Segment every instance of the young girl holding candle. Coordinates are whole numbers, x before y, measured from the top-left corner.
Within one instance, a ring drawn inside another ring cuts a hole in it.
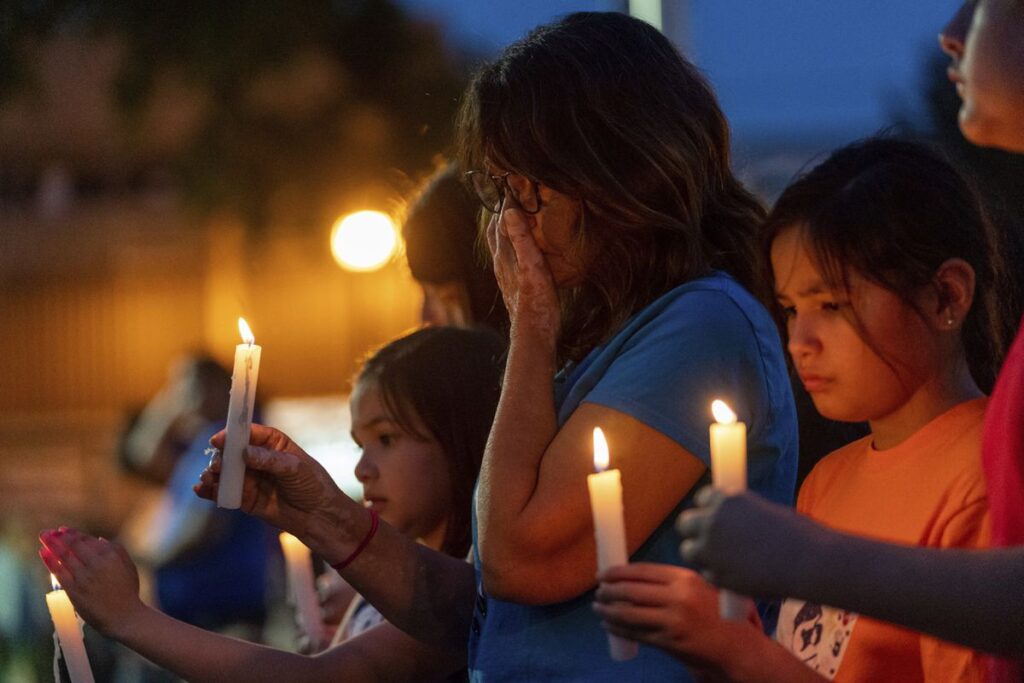
[[[869,140],[841,150],[784,191],[765,226],[773,269],[773,285],[785,315],[790,355],[817,408],[830,419],[868,420],[872,434],[824,458],[801,488],[797,509],[813,519],[840,530],[899,543],[940,548],[976,548],[985,545],[988,533],[987,500],[980,455],[985,399],[974,377],[991,378],[1001,356],[1006,327],[995,298],[1001,272],[991,229],[969,187],[945,161],[922,147],[894,140]],[[983,659],[972,651],[843,610],[793,598],[784,602],[774,643],[747,624],[718,621],[713,590],[691,571],[635,564],[607,571],[596,605],[612,632],[645,640],[743,681],[839,680],[980,681],[983,677]],[[710,623],[698,629],[688,619],[697,613]],[[797,566],[803,558],[789,556]]]
[[[493,332],[439,327],[424,329],[391,342],[370,356],[357,376],[351,400],[353,436],[363,451],[355,472],[363,486],[365,504],[385,523],[430,548],[463,559],[470,544],[470,498],[498,396],[503,341]],[[446,676],[463,665],[401,634],[357,595],[336,644],[314,658],[225,637],[184,624],[146,606],[139,600],[137,572],[126,552],[117,544],[69,530],[43,532],[41,557],[65,587],[80,614],[97,629],[190,681],[262,680],[273,681],[329,680],[344,672],[345,680],[425,680]]]
[[[619,13],[575,13],[531,33],[478,75],[465,96],[460,119],[460,161],[491,220],[486,234],[510,321],[510,344],[500,403],[485,452],[476,498],[474,567],[405,544],[356,507],[283,434],[253,428],[242,508],[293,533],[331,563],[397,627],[464,660],[468,654],[471,679],[488,681],[687,680],[686,668],[665,654],[648,649],[628,663],[611,661],[606,635],[590,608],[598,555],[585,477],[593,471],[592,430],[599,425],[608,436],[612,467],[621,471],[627,552],[641,559],[678,563],[673,521],[708,472],[706,409],[714,398],[724,398],[749,424],[750,488],[782,502],[792,497],[797,451],[794,407],[779,337],[767,311],[755,296],[762,260],[754,239],[763,209],[731,173],[728,126],[705,80],[656,28]],[[218,465],[213,463],[196,491],[207,498],[218,491]]]

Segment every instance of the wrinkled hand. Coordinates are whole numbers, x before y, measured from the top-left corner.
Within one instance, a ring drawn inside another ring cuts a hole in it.
[[[39,551],[40,557],[61,584],[81,617],[102,633],[110,635],[114,629],[129,622],[133,615],[146,608],[139,597],[139,578],[137,569],[126,551],[120,544],[63,527],[57,530],[46,530],[38,536],[43,546]]]
[[[770,502],[751,492],[728,496],[708,486],[695,495],[696,507],[684,511],[677,520],[677,531],[685,538],[679,549],[686,561],[699,568],[707,579],[716,585],[748,595],[767,597],[781,597],[792,593],[785,583],[793,578],[793,571],[814,549],[816,537],[824,532],[821,528],[790,508]]]
[[[691,666],[711,671],[719,670],[731,655],[731,648],[738,646],[744,637],[761,637],[760,624],[754,604],[750,602],[751,619],[747,622],[723,621],[719,616],[718,590],[704,581],[696,572],[672,565],[645,563],[632,563],[611,568],[600,575],[594,610],[603,618],[605,628],[613,634],[650,644],[665,651]]]
[[[487,242],[492,259],[495,275],[510,317],[513,333],[518,329],[526,328],[540,333],[553,344],[559,334],[560,312],[558,297],[552,274],[543,254],[532,235],[524,212],[517,207],[504,206],[500,214],[493,215],[486,229]]]
[[[301,538],[314,519],[327,513],[331,502],[339,497],[345,497],[324,468],[279,430],[253,423],[250,435],[250,445],[242,452],[246,468],[243,486],[241,509]],[[216,501],[221,465],[221,456],[218,450],[200,477],[200,483],[194,487],[195,494],[203,498]],[[225,432],[221,431],[211,438],[211,444],[219,450],[224,446]]]

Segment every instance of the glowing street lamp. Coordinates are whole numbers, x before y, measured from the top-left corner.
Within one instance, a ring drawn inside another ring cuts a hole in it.
[[[334,258],[342,268],[355,272],[367,272],[379,269],[389,262],[397,250],[399,241],[396,226],[389,215],[376,211],[360,211],[339,219],[333,226],[331,236],[331,247]]]

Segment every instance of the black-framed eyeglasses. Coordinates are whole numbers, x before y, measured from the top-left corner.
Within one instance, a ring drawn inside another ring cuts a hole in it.
[[[492,175],[484,171],[470,171],[465,174],[468,179],[477,197],[485,209],[492,213],[499,213],[507,193],[510,194],[518,207],[529,214],[537,214],[542,207],[539,195],[539,183],[519,174],[510,171],[500,175]]]

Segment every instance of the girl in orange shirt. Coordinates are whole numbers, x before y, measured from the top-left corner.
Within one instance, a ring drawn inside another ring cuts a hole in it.
[[[832,419],[869,422],[872,434],[824,458],[802,487],[797,507],[808,516],[845,532],[911,545],[976,548],[987,542],[987,503],[980,457],[982,419],[986,400],[978,385],[992,380],[1008,330],[994,297],[1001,275],[991,230],[974,195],[952,167],[927,149],[902,141],[873,139],[843,148],[783,192],[764,228],[771,255],[774,288],[785,319],[790,356],[818,411]],[[741,681],[857,680],[981,681],[983,660],[971,651],[846,611],[807,601],[785,601],[774,642],[750,624],[718,620],[714,589],[690,570],[639,563],[607,571],[595,606],[613,633],[659,645],[683,659]],[[788,557],[793,566],[810,558]]]

